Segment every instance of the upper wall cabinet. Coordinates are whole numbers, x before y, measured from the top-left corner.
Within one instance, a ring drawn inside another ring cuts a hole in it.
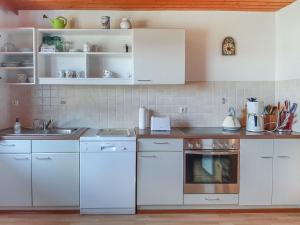
[[[185,31],[182,29],[134,29],[134,81],[135,84],[185,84]]]
[[[0,83],[16,84],[20,85],[20,84],[24,85],[33,84],[35,83],[35,28],[5,28],[0,30]]]
[[[38,53],[38,71],[40,84],[82,84],[95,85],[99,84],[103,85],[108,84],[116,85],[121,84],[132,84],[133,78],[132,39],[132,30],[127,30],[113,29],[109,30],[97,29],[65,29],[61,30],[51,29],[39,29],[37,33]]]
[[[132,30],[112,29],[108,30],[98,29],[65,29],[61,30],[51,29],[39,29],[37,33],[38,65],[39,84],[91,85],[122,85],[145,84],[184,84],[185,80],[185,31],[180,29],[136,29]]]

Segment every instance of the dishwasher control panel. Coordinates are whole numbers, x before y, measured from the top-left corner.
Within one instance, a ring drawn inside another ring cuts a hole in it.
[[[99,152],[97,153],[114,152],[129,152],[136,151],[136,142],[134,141],[97,141],[95,142],[81,142],[80,145],[80,152],[83,153],[92,153]]]

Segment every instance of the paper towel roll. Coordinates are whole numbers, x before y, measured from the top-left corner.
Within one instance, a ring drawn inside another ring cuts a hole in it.
[[[145,107],[141,107],[139,110],[139,129],[145,129],[146,127],[146,119],[147,109]]]

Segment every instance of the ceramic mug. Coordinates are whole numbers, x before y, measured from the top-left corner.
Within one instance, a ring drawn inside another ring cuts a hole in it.
[[[64,73],[66,74],[66,78],[73,78],[74,71],[70,70],[68,70]]]
[[[66,78],[66,74],[65,70],[62,70],[58,72],[59,79],[60,78]]]
[[[101,23],[102,29],[110,29],[110,17],[108,16],[102,16],[101,19]]]
[[[83,51],[86,52],[90,52],[91,50],[91,44],[89,43],[85,43],[83,46]]]
[[[104,70],[104,78],[111,78],[113,74],[113,72],[109,70]]]

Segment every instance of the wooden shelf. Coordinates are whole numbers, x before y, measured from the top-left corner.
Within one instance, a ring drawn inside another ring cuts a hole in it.
[[[54,55],[63,56],[61,55],[66,56],[83,55],[81,56],[90,55],[103,55],[114,56],[112,55],[121,56],[132,56],[132,53],[130,52],[40,52],[38,53],[39,55],[50,56]]]
[[[38,32],[55,35],[66,35],[64,34],[73,35],[80,35],[84,36],[89,35],[131,35],[132,33],[132,29],[38,29]]]
[[[130,52],[88,52],[87,55],[105,55],[114,56],[112,55],[121,56],[132,56],[132,53]]]
[[[0,55],[32,55],[35,53],[31,52],[0,52]]]
[[[79,55],[85,56],[86,53],[82,52],[40,52],[37,54],[44,56],[50,56],[55,55],[60,56],[64,55],[62,56],[79,56],[77,55],[81,56]]]
[[[34,67],[0,67],[0,70],[29,70],[34,69]]]
[[[39,80],[39,84],[52,84],[71,85],[133,85],[133,79],[119,78],[58,78],[52,77],[54,78],[48,77],[40,77]]]

